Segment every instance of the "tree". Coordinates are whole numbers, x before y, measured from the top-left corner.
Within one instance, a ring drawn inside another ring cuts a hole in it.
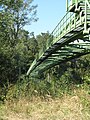
[[[32,52],[27,48],[30,47],[29,40],[30,39],[28,31],[26,31],[22,28],[26,25],[29,24],[31,24],[31,22],[36,22],[37,20],[36,14],[37,12],[36,7],[37,9],[37,5],[32,5],[33,0],[0,0],[0,74],[0,83],[4,83],[7,81],[12,82],[12,83],[17,81],[19,76],[20,70],[21,68],[22,73],[26,72],[27,68],[27,61],[29,64],[29,60],[34,58],[32,57],[34,57]],[[27,43],[28,45],[27,47]]]
[[[8,32],[8,36],[10,40],[13,40],[16,44],[16,40],[17,41],[19,37],[19,33],[20,31],[25,25],[30,24],[32,23],[30,22],[35,22],[39,19],[36,17],[37,9],[36,11],[37,5],[32,5],[33,0],[3,0],[5,1],[0,1],[1,6],[0,13],[2,16],[3,22],[2,20],[2,25],[6,27],[6,31]]]
[[[37,36],[36,38],[38,42],[39,49],[42,49],[42,47],[44,51],[46,48],[46,44],[50,37],[50,33],[48,32],[46,33],[42,33],[38,35]]]

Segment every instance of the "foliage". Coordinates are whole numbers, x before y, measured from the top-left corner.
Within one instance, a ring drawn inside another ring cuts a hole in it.
[[[12,84],[15,84],[19,80],[21,75],[25,74],[34,58],[38,48],[33,48],[32,46],[34,45],[37,46],[35,42],[35,37],[30,37],[30,36],[29,32],[23,29],[24,26],[33,22],[36,22],[38,18],[36,17],[37,9],[36,11],[37,5],[32,5],[33,0],[0,0],[0,96],[1,94],[0,99],[2,100],[6,98],[6,95],[8,91]],[[32,51],[31,47],[32,48],[34,49]],[[32,44],[31,42],[32,40]]]
[[[14,87],[16,86],[16,91],[12,92],[13,88],[9,91],[8,90],[7,99],[10,98],[10,99],[15,97],[16,98],[18,99],[20,96],[20,98],[24,97],[30,99],[34,96],[38,96],[44,99],[47,99],[49,97],[54,98],[58,97],[62,97],[64,94],[68,94],[71,95],[75,94],[75,90],[79,89],[86,90],[89,96],[90,92],[90,84],[89,80],[90,80],[89,76],[86,74],[89,74],[88,68],[89,66],[87,67],[87,71],[85,67],[86,64],[84,60],[82,67],[77,66],[78,65],[80,65],[81,66],[81,60],[85,59],[86,58],[90,55],[86,55],[88,56],[84,56],[76,60],[76,63],[77,65],[74,64],[75,66],[72,65],[73,63],[73,61],[66,63],[66,68],[64,67],[65,63],[64,65],[62,64],[55,67],[50,70],[46,71],[46,73],[44,73],[44,77],[40,78],[36,78],[26,77],[24,76],[22,81],[18,81],[16,85]],[[82,72],[84,68],[86,71],[82,73],[81,72],[82,69]],[[9,96],[12,95],[12,97]],[[11,90],[11,94],[10,92]],[[61,71],[63,72],[60,72]]]
[[[0,98],[1,100],[14,98],[16,99],[20,97],[27,97],[27,95],[30,99],[32,95],[38,96],[42,96],[46,97],[46,95],[49,95],[53,97],[59,97],[63,95],[64,94],[69,93],[69,94],[73,93],[74,88],[82,85],[83,84],[90,86],[90,54],[87,55],[73,60],[66,63],[63,63],[56,66],[46,71],[38,76],[38,78],[31,78],[31,76],[30,75],[28,79],[26,76],[26,73],[29,67],[34,59],[39,57],[39,52],[41,48],[43,52],[44,51],[48,45],[50,40],[53,37],[48,33],[50,32],[42,33],[40,34],[35,37],[33,32],[30,33],[23,28],[25,25],[30,24],[33,22],[37,21],[38,19],[36,16],[36,11],[37,5],[32,5],[33,0],[4,0],[5,1],[0,1],[0,51],[0,94],[1,94]],[[88,93],[90,93],[89,87],[88,89]]]
[[[90,107],[89,103],[90,101],[86,99],[84,95],[86,95],[90,97],[90,54],[81,57],[77,59],[74,59],[65,63],[60,64],[48,70],[43,73],[40,73],[37,78],[33,78],[30,76],[26,76],[26,73],[34,59],[38,59],[40,50],[41,48],[43,52],[46,48],[46,44],[48,46],[50,39],[48,39],[53,37],[48,33],[50,32],[42,33],[40,34],[35,37],[33,32],[30,33],[23,28],[25,25],[30,24],[37,21],[38,19],[36,16],[36,11],[37,5],[32,5],[33,0],[0,0],[0,115],[0,119],[4,119],[1,117],[4,113],[3,112],[4,107],[1,103],[3,103],[8,100],[12,102],[13,100],[18,101],[22,99],[23,98],[30,100],[31,100],[35,97],[46,100],[49,100],[53,98],[62,97],[67,94],[72,95],[76,95],[76,91],[78,91],[79,100],[80,99],[82,104],[88,114],[90,111],[87,109]],[[88,93],[81,96],[80,95],[79,90],[88,92]],[[26,108],[27,114],[30,114],[30,110],[33,109]],[[67,109],[63,109],[63,113],[66,114],[67,113]],[[14,109],[17,113],[18,112],[17,107]],[[84,110],[79,111],[83,113],[85,113],[86,114]],[[53,116],[51,116],[52,120]],[[58,106],[57,107],[59,110]]]

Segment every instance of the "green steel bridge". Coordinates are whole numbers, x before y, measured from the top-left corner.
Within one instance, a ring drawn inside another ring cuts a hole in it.
[[[43,72],[48,69],[54,67],[54,66],[64,62],[66,62],[73,59],[89,53],[90,53],[90,0],[66,0],[66,6],[67,10],[66,14],[61,20],[52,32],[49,39],[47,40],[46,47],[42,48],[39,53],[38,57],[34,60],[29,69],[27,72],[27,75],[35,76],[37,74]]]

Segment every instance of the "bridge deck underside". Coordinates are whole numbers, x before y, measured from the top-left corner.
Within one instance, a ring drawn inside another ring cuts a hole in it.
[[[56,65],[61,64],[59,63],[63,63],[76,58],[86,54],[90,53],[90,42],[86,41],[88,42],[82,42],[84,41],[80,40],[80,43],[71,43],[68,45],[63,46],[65,47],[61,47],[61,49],[57,51],[50,56],[40,64],[38,60],[37,64],[38,64],[36,68],[34,69],[32,74],[36,75],[35,74],[35,73],[39,73],[44,72],[44,71],[53,67]]]

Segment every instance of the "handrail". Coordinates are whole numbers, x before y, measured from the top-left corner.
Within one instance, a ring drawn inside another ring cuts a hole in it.
[[[63,23],[65,23],[65,22],[63,22],[65,18],[68,18],[66,17],[69,14],[72,14],[68,12],[66,13],[66,15],[64,15],[64,16],[57,25],[52,32],[49,39],[50,40],[51,36],[53,36],[53,38],[55,37],[55,33],[57,33],[58,26],[60,26],[60,31],[62,26],[63,27]],[[39,53],[39,58],[42,56],[43,53],[44,52],[42,48]],[[53,39],[52,39],[52,41],[51,41],[49,46],[47,44],[48,41],[46,43],[46,46],[47,48],[52,44],[53,41]],[[68,19],[67,19],[68,20]],[[62,22],[63,22],[63,23]],[[57,35],[56,35],[57,36]]]
[[[56,39],[57,37],[61,38],[63,35],[65,35],[67,32],[70,31],[71,29],[70,29],[71,27],[70,27],[70,24],[71,24],[72,20],[71,18],[73,18],[73,20],[74,20],[74,13],[67,12],[66,14],[57,25],[54,30],[52,31],[51,36],[53,36],[52,42],[50,42],[49,46],[47,45],[46,49],[49,48],[50,46],[56,42],[55,40],[58,40]],[[43,55],[43,53],[46,52],[41,49],[39,54],[40,56],[39,57],[40,58]],[[67,26],[69,27],[69,30],[67,31],[68,28],[66,29]],[[64,30],[64,32],[62,32],[63,31],[63,29],[66,29],[66,30]],[[74,21],[74,22],[76,22]],[[66,32],[64,33],[64,32]],[[46,43],[46,44],[48,44]],[[74,23],[75,24],[75,23]],[[50,39],[49,39],[50,40]],[[48,42],[48,41],[47,41]]]
[[[57,25],[54,29],[51,34],[53,33],[58,26],[63,20],[69,12],[67,12]]]
[[[78,18],[75,18],[75,13],[67,12],[66,14],[57,25],[53,31],[52,32],[50,36],[52,36],[48,39],[50,40],[53,35],[52,42],[51,40],[49,46],[47,42],[49,41],[46,42],[46,49],[47,49],[53,44],[58,40],[56,39],[60,40],[59,39],[69,32],[74,28],[72,27],[76,28],[76,24],[77,20],[74,19],[78,19],[80,16],[80,15],[76,17]],[[39,58],[42,56],[45,51],[44,49],[44,52],[42,48],[39,53]],[[73,22],[73,27],[72,25]]]

